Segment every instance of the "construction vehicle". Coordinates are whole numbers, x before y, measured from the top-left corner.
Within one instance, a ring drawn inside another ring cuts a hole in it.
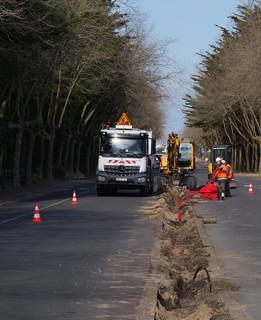
[[[154,184],[154,180],[158,171],[156,168],[156,141],[152,137],[152,132],[136,128],[133,128],[126,114],[123,114],[115,127],[103,126],[99,138],[99,153],[96,177],[96,188],[98,196],[113,194],[119,189],[139,189],[141,194],[145,196],[153,192]]]
[[[193,176],[192,175],[192,174],[196,167],[195,163],[194,146],[193,140],[187,140],[181,139],[180,144],[179,150],[178,167],[179,179],[179,183],[182,187],[186,185],[189,190],[196,190],[197,188],[197,178]]]
[[[219,145],[215,146],[212,146],[212,150],[211,151],[212,157],[211,162],[208,166],[208,179],[211,180],[212,176],[213,173],[216,167],[216,158],[218,157],[222,159],[220,160],[225,160],[227,163],[231,165],[231,163],[232,149],[230,145]],[[236,186],[236,184],[234,180],[232,178],[229,183],[230,188],[235,188]]]
[[[160,170],[161,174],[165,175],[168,174],[170,173],[168,172],[170,172],[168,168],[169,168],[168,163],[168,155],[166,154],[162,154],[160,160]]]
[[[171,132],[168,138],[167,155],[161,155],[160,170],[162,175],[168,178],[171,183],[174,180],[178,180],[180,186],[187,186],[191,190],[195,190],[197,187],[197,179],[191,175],[195,168],[194,145],[192,140],[187,141],[183,139],[179,140],[178,135]]]
[[[169,135],[168,139],[167,154],[161,156],[160,169],[161,173],[164,175],[170,176],[176,178],[178,174],[178,167],[179,147],[179,140],[178,135],[171,132]]]

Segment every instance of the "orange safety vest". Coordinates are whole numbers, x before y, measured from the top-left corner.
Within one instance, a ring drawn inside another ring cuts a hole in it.
[[[228,178],[230,179],[234,178],[233,177],[232,167],[228,164],[227,163],[227,168],[231,169],[229,171]]]
[[[218,170],[217,174],[217,178],[225,178],[229,177],[227,175],[227,169],[226,165],[222,164],[224,165],[222,165],[218,168],[222,170]]]

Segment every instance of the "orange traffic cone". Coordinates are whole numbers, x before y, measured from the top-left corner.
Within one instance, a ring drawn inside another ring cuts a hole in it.
[[[42,222],[41,218],[40,220],[40,216],[38,204],[37,202],[35,205],[34,220],[33,218],[32,222]]]
[[[252,187],[252,183],[250,183],[249,188],[249,192],[247,193],[251,194],[254,193]]]
[[[73,195],[72,204],[78,204],[76,196],[76,192],[74,190]]]

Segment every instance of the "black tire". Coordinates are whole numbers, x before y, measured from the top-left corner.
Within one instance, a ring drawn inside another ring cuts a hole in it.
[[[189,177],[188,180],[187,184],[187,188],[190,190],[197,190],[197,178],[195,177]]]

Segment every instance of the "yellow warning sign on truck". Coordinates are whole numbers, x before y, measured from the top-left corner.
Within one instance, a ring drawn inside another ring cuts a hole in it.
[[[117,123],[117,125],[126,125],[130,126],[131,124],[126,114],[124,112]]]

